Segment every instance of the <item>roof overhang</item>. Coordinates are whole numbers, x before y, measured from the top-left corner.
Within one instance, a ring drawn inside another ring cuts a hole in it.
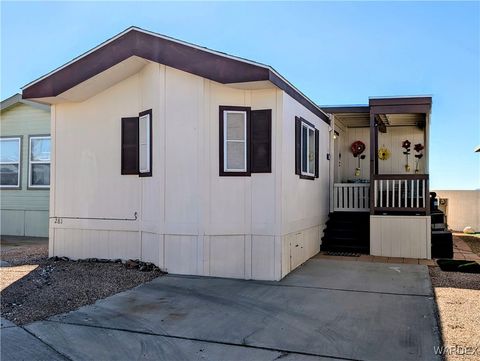
[[[423,96],[414,96],[412,97],[397,97],[391,98],[387,97],[377,98],[369,98],[369,105],[325,106],[321,107],[324,112],[335,115],[335,119],[337,119],[347,127],[353,128],[358,127],[370,127],[370,116],[373,115],[387,126],[411,126],[425,124],[426,115],[431,113],[432,98]]]
[[[57,69],[30,83],[22,88],[22,95],[24,99],[34,99],[48,103],[55,103],[54,98],[60,96],[65,99],[65,94],[71,89],[93,78],[130,58],[134,57],[159,63],[224,84],[232,84],[237,87],[242,83],[253,82],[269,82],[283,90],[308,109],[328,123],[330,118],[313,102],[273,69],[269,66],[209,49],[134,27],[131,27],[114,37]]]
[[[31,106],[35,108],[40,109],[47,111],[51,110],[49,105],[48,105],[25,99],[22,99],[22,98],[21,94],[16,94],[12,96],[2,101],[1,100],[0,111],[2,112],[7,110],[13,107],[18,104],[25,104]]]

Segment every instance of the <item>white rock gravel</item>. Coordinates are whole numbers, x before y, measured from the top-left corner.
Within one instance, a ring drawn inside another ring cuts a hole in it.
[[[440,318],[440,323],[444,345],[447,347],[456,347],[444,356],[447,361],[476,361],[480,360],[480,274],[471,274],[455,272],[444,272],[438,267],[429,267],[430,275],[434,289],[436,299]]]
[[[0,268],[1,288],[1,315],[12,322],[21,325],[35,321],[45,319],[53,315],[68,312],[101,299],[151,280],[163,274],[157,269],[153,271],[143,272],[138,269],[127,269],[123,263],[103,263],[81,262],[47,259],[47,246],[24,246],[2,251],[2,260],[9,262],[12,266]]]

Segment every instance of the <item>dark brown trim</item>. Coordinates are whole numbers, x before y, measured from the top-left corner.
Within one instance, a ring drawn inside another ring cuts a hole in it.
[[[295,117],[297,118],[302,122],[306,124],[315,129],[316,129],[315,125],[312,123],[308,121],[302,117]]]
[[[34,98],[54,97],[132,56],[137,56],[224,84],[239,83],[268,80],[281,89],[328,124],[331,124],[328,116],[317,106],[304,95],[293,87],[270,67],[211,51],[156,34],[144,32],[136,28],[130,28],[120,36],[109,41],[87,54],[80,57],[64,67],[57,70],[43,78],[23,88],[22,95],[23,99]]]
[[[431,211],[430,206],[430,190],[429,183],[431,183],[427,180],[425,183],[425,196],[424,203],[426,210],[426,214],[429,215],[430,215]]]
[[[139,113],[139,117],[138,118],[140,122],[140,117],[144,116],[145,115],[149,115],[150,127],[150,133],[149,131],[150,139],[150,150],[149,148],[150,156],[149,158],[150,162],[150,172],[143,172],[145,173],[140,172],[140,149],[139,147],[138,153],[139,161],[138,159],[139,169],[139,177],[150,177],[152,176],[153,168],[152,170],[153,163],[152,158],[153,160],[153,127],[152,129],[153,124],[153,120],[152,109],[148,109],[150,110],[143,111]],[[139,129],[139,138],[140,136],[140,127]]]
[[[300,179],[315,180],[315,176],[312,176],[300,174],[299,177]]]
[[[428,180],[429,178],[429,174],[376,174],[370,179],[377,180]]]
[[[373,215],[374,213],[374,206],[375,206],[373,194],[374,194],[374,183],[373,181],[375,173],[375,158],[378,156],[375,153],[375,115],[372,113],[370,113],[370,181],[370,214]]]
[[[295,100],[297,101],[314,114],[323,120],[325,123],[330,124],[330,120],[328,116],[317,106],[312,103],[301,93],[295,89],[274,73],[275,72],[269,71],[269,80],[275,85],[284,91]]]
[[[301,123],[302,121],[300,117],[295,117],[295,125],[294,123],[295,129],[295,174],[301,176]]]
[[[23,141],[24,135],[6,135],[4,136],[0,136],[0,139],[16,138],[20,138],[20,142],[19,165],[19,185],[17,186],[1,186],[0,184],[0,191],[9,190],[20,190],[22,189],[23,173],[22,169],[23,165],[23,158],[24,154],[23,149]]]
[[[409,212],[407,211],[416,212],[426,212],[427,208],[425,207],[376,207],[375,210],[375,212],[386,212],[384,211],[393,212]]]
[[[378,125],[375,125],[374,130],[374,141],[373,145],[374,161],[374,174],[378,174],[379,170],[378,150],[379,144],[379,130]]]
[[[318,156],[315,161],[316,167],[314,176],[302,174],[302,170],[301,163],[302,156],[301,151],[302,153],[301,143],[302,131],[301,126],[303,122],[308,125],[314,129],[315,137],[318,131],[314,124],[301,117],[296,116],[295,119],[295,125],[296,129],[295,134],[295,147],[296,151],[295,158],[295,174],[298,174],[300,179],[315,180],[317,176],[317,170],[319,162],[318,161]],[[317,156],[318,151],[317,147],[315,150],[316,156]],[[318,145],[316,143],[316,148]]]
[[[250,110],[250,137],[249,141],[250,155],[250,169],[251,173],[272,173],[272,111],[271,109]],[[266,151],[262,164],[262,159],[258,160],[260,164],[256,163],[255,155],[254,155],[257,150],[262,148],[263,144]],[[262,129],[262,125],[265,127]]]
[[[319,178],[319,130],[317,129],[316,128],[314,132],[315,146],[315,170],[314,175],[315,173],[315,178]]]
[[[146,33],[133,28],[117,38],[96,49],[90,53],[49,75],[45,78],[23,89],[22,98],[39,98],[56,96],[78,84],[104,71],[118,63],[132,56],[137,56],[169,66],[222,83],[232,83],[265,80],[269,80],[269,69],[264,67],[223,56],[165,38]]]
[[[403,213],[421,213],[421,215],[429,215],[428,211],[426,207],[378,207],[374,209],[374,215],[380,215],[380,213],[389,213],[393,214],[402,212]],[[429,200],[427,200],[426,203],[429,203]]]
[[[332,114],[347,113],[363,113],[368,114],[370,110],[370,108],[367,104],[363,106],[322,106],[321,109],[326,113]]]
[[[432,105],[432,97],[398,97],[394,98],[373,98],[369,99],[369,106],[376,106],[405,105],[416,105],[421,104]]]
[[[236,106],[219,106],[219,176],[251,176],[250,167],[250,113],[251,109],[250,107]],[[223,112],[228,110],[239,111],[245,111],[246,113],[246,154],[246,172],[234,172],[224,171],[224,123]]]
[[[120,143],[121,159],[121,175],[139,175],[138,153],[139,155],[139,136],[138,117],[122,117],[121,120],[121,139]],[[134,147],[130,147],[136,150],[137,154],[134,158],[137,162],[135,166],[137,169],[130,169],[130,167],[126,167],[125,162],[124,152],[125,148],[124,139],[125,129],[125,121],[136,121],[137,141]],[[128,168],[129,170],[125,170]]]
[[[426,114],[431,111],[432,99],[431,97],[398,97],[396,98],[375,98],[369,100],[369,105],[323,106],[321,108],[324,112],[332,114],[366,113],[383,114],[421,113]]]
[[[371,113],[376,114],[426,114],[430,113],[431,105],[421,104],[414,104],[412,105],[399,105],[371,106]]]

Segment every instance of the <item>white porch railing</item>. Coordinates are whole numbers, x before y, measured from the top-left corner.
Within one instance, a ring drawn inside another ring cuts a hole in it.
[[[374,175],[373,181],[374,185],[374,203],[374,211],[405,211],[424,212],[429,213],[429,202],[428,179],[428,175]]]
[[[370,183],[334,183],[334,211],[368,211],[370,208],[370,199],[369,195]]]

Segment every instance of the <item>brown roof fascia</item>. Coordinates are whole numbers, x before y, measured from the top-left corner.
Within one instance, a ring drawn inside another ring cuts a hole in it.
[[[98,74],[108,69],[118,63],[132,56],[137,56],[187,72],[224,84],[269,80],[327,123],[331,123],[328,116],[302,93],[296,89],[269,67],[244,60],[238,59],[167,38],[132,28],[119,37],[107,42],[103,45],[40,79],[29,84],[23,88],[22,96],[24,99],[35,98],[54,97]]]

